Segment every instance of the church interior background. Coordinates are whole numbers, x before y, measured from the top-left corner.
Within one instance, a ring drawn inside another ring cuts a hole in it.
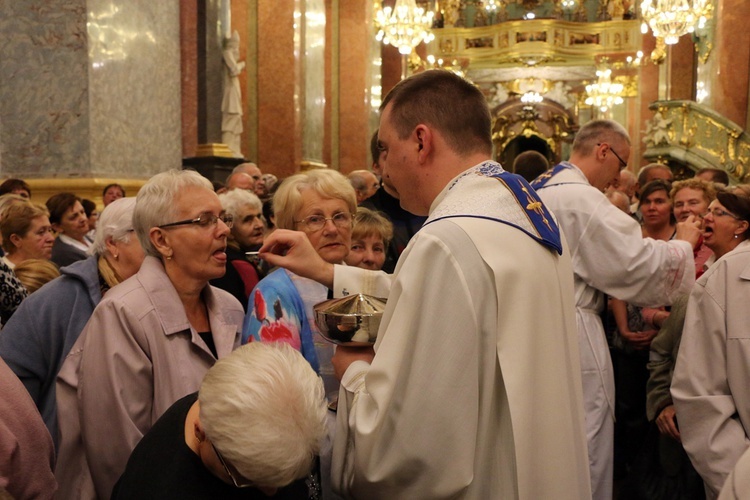
[[[102,186],[119,181],[133,194],[151,175],[170,168],[193,167],[213,180],[223,180],[235,164],[247,159],[281,178],[305,168],[326,167],[346,172],[370,167],[369,140],[377,125],[380,100],[403,76],[437,66],[462,73],[483,91],[493,114],[494,156],[507,167],[522,150],[537,149],[554,162],[567,158],[575,131],[590,119],[609,117],[626,126],[632,138],[631,171],[654,161],[669,164],[678,179],[703,166],[725,169],[733,182],[750,182],[749,90],[750,64],[750,2],[743,0],[663,0],[658,4],[688,4],[668,26],[635,0],[343,0],[4,0],[0,8],[0,176],[27,179],[38,202],[63,189],[100,202]],[[421,8],[425,19],[418,35],[431,41],[399,50],[388,27],[390,8]],[[654,36],[666,28],[688,30],[681,36]],[[385,45],[377,33],[382,27],[391,44]]]

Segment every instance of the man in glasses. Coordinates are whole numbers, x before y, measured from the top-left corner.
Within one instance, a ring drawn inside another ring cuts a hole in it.
[[[184,397],[172,405],[141,440],[132,453],[124,473],[114,488],[112,499],[153,498],[210,499],[251,499],[266,498],[298,500],[320,498],[320,480],[315,459],[325,433],[326,406],[322,382],[301,354],[285,343],[256,343],[244,345],[216,363],[207,373],[198,392]]]
[[[262,257],[333,287],[336,296],[357,292],[389,298],[374,349],[338,346],[332,363],[341,380],[332,470],[334,489],[349,498],[578,499],[590,497],[580,373],[574,315],[572,269],[569,256],[553,218],[523,178],[507,172],[492,159],[491,119],[485,98],[477,87],[449,71],[430,70],[401,81],[383,101],[378,139],[384,182],[389,182],[404,209],[428,219],[400,256],[394,275],[322,262],[302,233],[276,230],[263,247]]]
[[[611,499],[613,486],[614,394],[613,370],[600,315],[606,304],[605,293],[637,305],[671,304],[674,299],[690,290],[694,282],[693,248],[700,238],[699,223],[694,215],[678,225],[675,240],[667,242],[642,237],[638,223],[611,204],[601,192],[619,177],[620,171],[626,167],[630,156],[630,141],[626,130],[614,121],[596,120],[581,127],[573,143],[571,157],[536,179],[532,184],[545,204],[551,209],[570,244],[575,276],[575,291],[584,398],[593,496],[595,500]]]

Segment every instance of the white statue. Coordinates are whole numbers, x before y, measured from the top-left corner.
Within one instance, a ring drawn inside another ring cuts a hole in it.
[[[643,140],[648,146],[658,146],[664,144],[669,144],[669,129],[673,119],[666,119],[661,112],[657,111],[650,122],[647,122],[647,126]]]
[[[225,38],[224,43],[223,58],[226,68],[224,79],[224,90],[222,104],[222,142],[228,146],[236,157],[243,157],[240,145],[240,138],[243,130],[242,117],[243,112],[242,105],[242,99],[239,76],[245,67],[245,61],[239,61],[239,33],[235,30],[230,38]]]

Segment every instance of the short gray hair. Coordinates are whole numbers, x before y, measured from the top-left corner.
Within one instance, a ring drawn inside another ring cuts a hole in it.
[[[180,170],[172,169],[153,176],[139,191],[136,197],[136,204],[133,216],[133,227],[144,251],[148,255],[161,258],[161,255],[151,242],[149,233],[151,228],[172,222],[176,216],[174,201],[180,191],[188,187],[201,187],[213,192],[213,186],[209,180],[193,170]]]
[[[118,198],[103,209],[97,224],[94,241],[88,252],[93,255],[103,255],[107,249],[106,244],[107,238],[111,238],[114,241],[120,241],[126,243],[130,241],[130,235],[133,228],[133,216],[136,203],[136,197]]]
[[[326,424],[327,411],[322,380],[300,353],[286,343],[268,343],[252,342],[239,348],[215,364],[209,371],[202,382],[198,397],[200,404],[200,420],[207,437],[226,460],[232,464],[243,477],[260,486],[282,487],[308,474],[327,431]]]
[[[240,189],[236,189],[220,194],[219,197],[222,207],[225,211],[236,219],[238,219],[243,206],[250,205],[259,212],[262,212],[262,203],[256,195],[247,190]]]
[[[616,122],[611,120],[593,120],[582,126],[576,135],[572,147],[573,151],[585,156],[590,154],[593,150],[597,143],[605,142],[609,142],[616,138],[621,140],[630,146],[630,140],[628,132],[623,126]]]

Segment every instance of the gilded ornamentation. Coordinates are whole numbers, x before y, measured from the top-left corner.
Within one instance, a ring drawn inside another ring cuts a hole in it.
[[[499,66],[523,64],[533,66],[548,62],[590,65],[592,60],[605,55],[612,57],[631,55],[641,50],[640,23],[633,20],[590,23],[580,23],[548,19],[520,20],[487,26],[468,28],[447,27],[433,30],[437,43],[426,45],[428,53],[445,58],[467,58],[472,69],[495,68]],[[441,1],[441,9],[446,8]]]
[[[750,163],[750,136],[738,126],[710,109],[692,101],[662,101],[653,104],[650,108],[656,112],[647,128],[645,141],[648,146],[642,155],[651,161],[658,159],[678,165],[684,165],[693,170],[705,167],[721,168],[728,173],[732,182],[750,182],[750,173],[747,168]]]

